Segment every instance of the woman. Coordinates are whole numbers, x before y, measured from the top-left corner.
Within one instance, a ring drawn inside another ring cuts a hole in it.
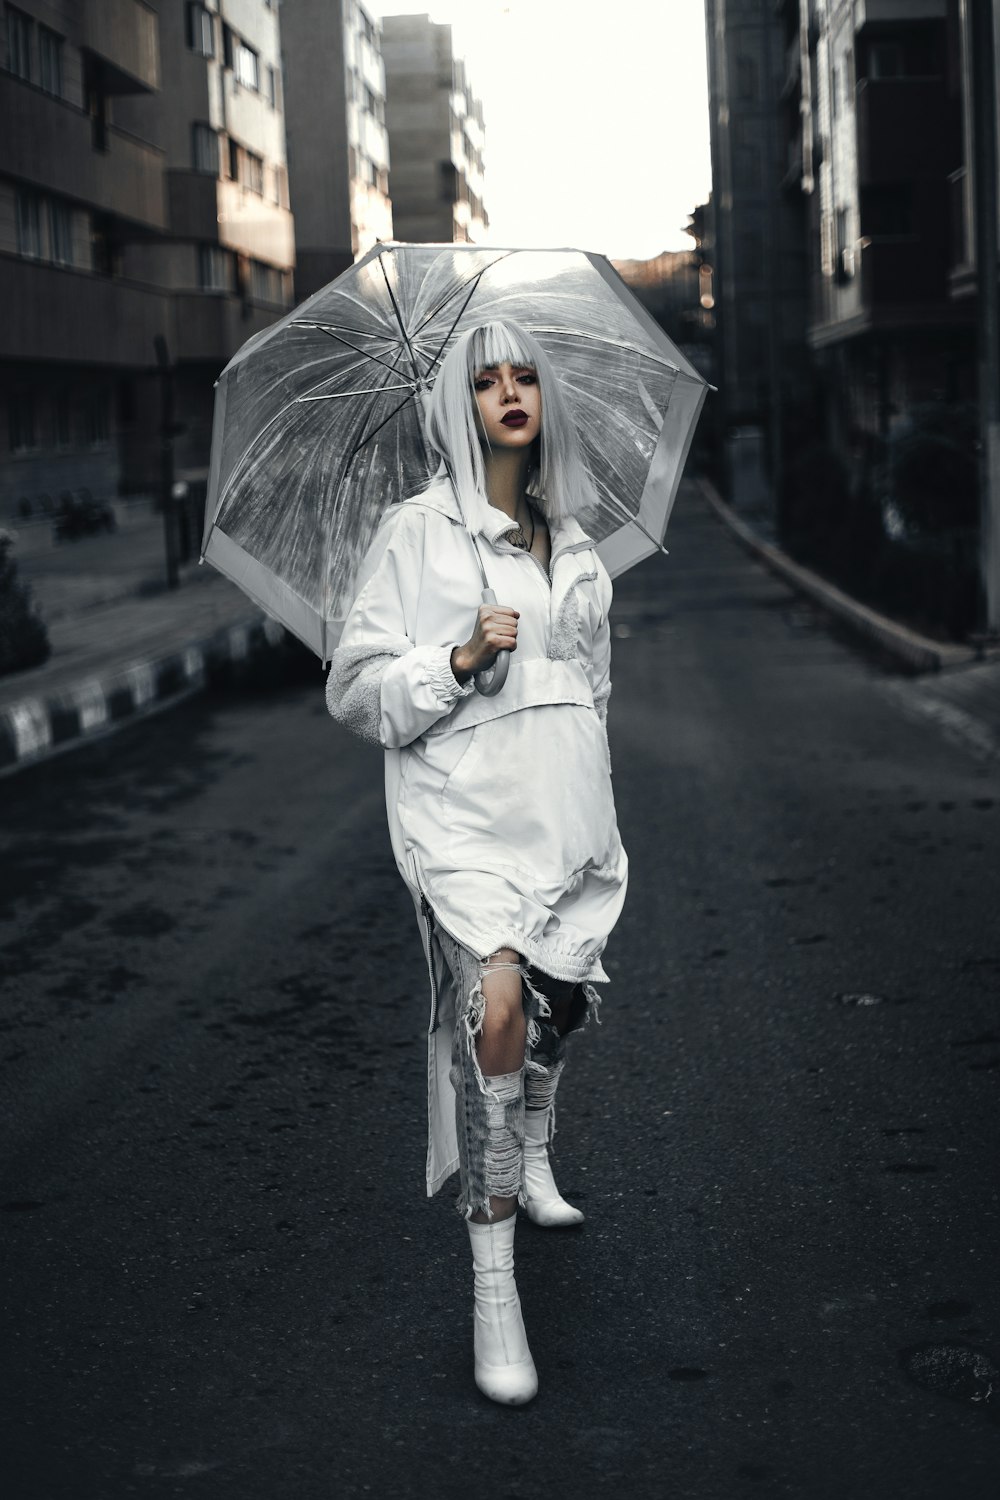
[[[457,1168],[475,1268],[475,1383],[493,1400],[520,1405],[538,1391],[512,1271],[517,1202],[542,1226],[569,1226],[584,1217],[558,1194],[547,1155],[567,1034],[597,1014],[596,982],[608,981],[600,956],[624,903],[628,863],[617,829],[605,725],[609,682],[611,580],[574,513],[596,500],[578,438],[548,359],[535,339],[513,322],[491,322],[460,336],[444,360],[428,404],[427,433],[441,468],[427,491],[389,507],[359,574],[358,592],[330,667],[326,702],[335,719],[385,748],[387,811],[395,859],[417,905],[430,976],[428,1196]],[[508,679],[496,697],[474,691],[474,675],[493,664],[500,650],[511,652]],[[476,546],[499,604],[475,606],[483,591]]]

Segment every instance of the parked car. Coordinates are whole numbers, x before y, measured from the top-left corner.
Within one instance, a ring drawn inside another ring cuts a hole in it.
[[[95,501],[88,490],[83,489],[73,493],[66,491],[60,497],[59,507],[54,523],[56,541],[74,540],[103,531],[112,532],[116,529],[117,523],[113,508],[106,503]]]

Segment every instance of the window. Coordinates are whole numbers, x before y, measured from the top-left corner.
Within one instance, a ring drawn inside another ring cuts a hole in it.
[[[251,262],[251,296],[254,301],[281,304],[283,300],[282,295],[282,279],[280,271],[254,258]]]
[[[110,215],[94,214],[91,223],[91,266],[95,274],[111,278],[121,272],[121,253],[115,243],[112,221]]]
[[[40,221],[40,200],[37,194],[18,188],[16,195],[17,248],[19,254],[26,257],[39,258],[42,254],[41,226]]]
[[[873,185],[862,190],[861,205],[861,221],[863,234],[875,238],[910,236],[915,232],[912,182]]]
[[[214,27],[212,14],[202,4],[190,3],[187,7],[187,41],[190,48],[199,55],[211,58],[215,56]]]
[[[752,101],[757,97],[757,68],[755,60],[749,57],[738,57],[736,73],[736,97],[741,100]]]
[[[6,8],[7,32],[7,68],[9,72],[27,81],[31,81],[31,59],[33,23],[31,18],[8,4]]]
[[[285,167],[277,164],[273,170],[274,202],[278,207],[288,207]]]
[[[39,47],[39,73],[41,89],[60,98],[63,92],[62,55],[63,38],[43,25],[39,25],[38,37]]]
[[[904,71],[902,49],[899,43],[882,41],[871,44],[868,59],[868,76],[873,79],[881,79],[902,76]]]
[[[72,213],[66,203],[51,198],[48,203],[49,211],[50,245],[50,258],[55,264],[73,265]]]
[[[10,449],[12,453],[25,452],[36,447],[35,417],[33,396],[29,394],[12,394],[8,399],[8,420]]]
[[[269,106],[273,109],[277,109],[277,78],[276,71],[273,67],[267,66],[267,94]]]
[[[217,133],[210,125],[195,121],[192,125],[192,163],[195,171],[215,176],[219,175],[219,146]]]
[[[85,398],[82,407],[84,441],[91,446],[101,446],[107,444],[110,438],[109,401],[107,391],[90,391]]]
[[[228,155],[229,177],[234,181],[240,181],[240,148],[237,142],[231,136],[228,141]]]
[[[201,244],[198,248],[198,264],[199,286],[202,290],[228,292],[233,291],[233,271],[231,254],[217,245],[209,244]]]
[[[835,63],[832,70],[831,101],[832,118],[836,120],[839,115],[841,96],[841,90],[842,70],[840,64]]]
[[[258,54],[239,38],[233,37],[233,71],[237,82],[245,88],[255,91],[259,91],[259,63]]]
[[[66,390],[62,390],[55,395],[53,404],[54,414],[54,428],[56,443],[58,447],[68,447],[72,445],[72,410],[70,393]]]
[[[243,174],[241,180],[244,186],[258,195],[263,196],[264,188],[263,176],[264,168],[263,158],[248,150],[244,150],[242,154]]]

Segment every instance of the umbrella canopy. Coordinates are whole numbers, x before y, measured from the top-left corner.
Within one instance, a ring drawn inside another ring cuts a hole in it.
[[[574,416],[599,499],[596,509],[578,515],[613,577],[660,548],[707,385],[652,319],[603,256],[575,250],[525,250],[385,243],[239,350],[217,381],[210,475],[202,555],[326,661],[353,600],[353,580],[387,506],[424,488],[437,468],[423,444],[421,403],[450,344],[468,328],[495,318],[513,319],[529,330],[547,351]]]

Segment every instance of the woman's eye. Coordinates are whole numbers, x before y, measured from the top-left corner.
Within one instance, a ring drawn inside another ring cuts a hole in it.
[[[474,381],[474,390],[479,391],[486,390],[492,386],[493,381],[487,378],[481,378]]]
[[[526,372],[517,377],[521,382],[531,385],[537,383],[537,375],[533,372]]]

